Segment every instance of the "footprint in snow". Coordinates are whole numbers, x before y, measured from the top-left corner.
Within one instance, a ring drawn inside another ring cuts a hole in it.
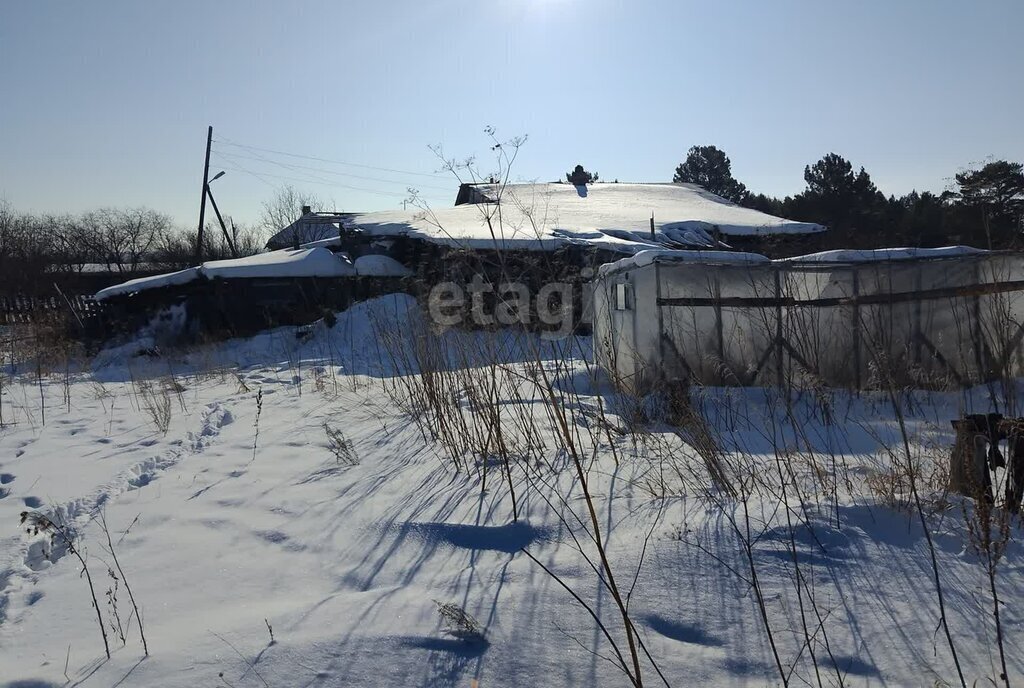
[[[14,474],[8,473],[0,473],[0,484],[6,485],[12,482],[15,478]]]
[[[403,534],[407,534],[429,543],[438,543],[462,549],[485,550],[514,554],[534,541],[546,539],[548,535],[546,528],[534,526],[524,521],[499,526],[491,526],[436,522],[408,522],[401,524],[394,524],[390,527]]]
[[[129,485],[133,488],[141,488],[151,483],[155,476],[151,473],[141,473],[141,474],[128,480]]]
[[[279,531],[269,530],[271,531],[256,531],[256,535],[262,539],[272,543],[279,544],[285,542],[289,539],[287,535]]]
[[[37,497],[32,496],[28,496],[23,498],[24,505],[28,507],[34,509],[38,508],[42,506],[42,500]]]
[[[643,619],[651,629],[665,637],[680,642],[713,647],[723,645],[722,641],[718,638],[709,634],[698,626],[688,624],[669,619],[656,614],[652,614]]]
[[[274,530],[266,531],[254,531],[254,534],[265,542],[281,546],[286,550],[290,552],[303,552],[306,548],[304,545],[290,541],[289,536],[282,532]]]

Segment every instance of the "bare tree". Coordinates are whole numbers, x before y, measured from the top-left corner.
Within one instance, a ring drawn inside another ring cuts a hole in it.
[[[258,253],[264,248],[267,238],[267,233],[261,229],[261,225],[247,226],[238,222],[237,224],[229,215],[225,220],[233,244],[239,257],[249,256]],[[204,249],[211,257],[224,258],[231,257],[231,249],[219,228],[214,229],[208,226],[206,236],[211,240],[208,242],[204,240]]]
[[[178,270],[191,266],[194,261],[197,231],[175,228],[160,234],[151,250],[151,262],[166,270]],[[257,227],[235,223],[230,217],[225,217],[226,222],[239,257],[245,257],[261,252],[266,242],[265,234]],[[218,260],[232,257],[231,250],[218,225],[207,224],[204,235],[204,260]]]
[[[0,276],[7,278],[22,287],[35,283],[45,270],[51,259],[49,253],[47,243],[37,219],[30,215],[16,212],[5,202],[0,202],[0,269]]]
[[[97,261],[106,264],[109,270],[123,272],[132,272],[138,269],[139,265],[149,259],[152,251],[158,246],[160,238],[170,231],[172,223],[169,217],[151,209],[143,208],[125,209],[103,208],[83,215],[80,220],[81,230],[80,239]]]
[[[92,262],[92,257],[86,247],[86,243],[83,239],[84,227],[77,217],[66,215],[59,216],[49,215],[44,215],[38,221],[42,230],[42,234],[47,242],[54,269],[65,272],[79,273],[83,271],[86,264]]]
[[[329,207],[329,203],[323,199],[313,194],[297,190],[294,186],[286,185],[277,189],[273,197],[262,204],[262,210],[255,229],[260,230],[268,234],[273,234],[292,223],[300,216],[301,210],[304,206],[309,206],[314,212],[323,211]]]
[[[4,200],[0,200],[0,265],[3,265],[13,257],[15,249],[16,238],[15,235],[15,214],[8,201]]]
[[[184,230],[180,230],[167,232],[158,238],[152,250],[152,262],[162,270],[180,270],[192,265],[195,255],[196,238],[197,234],[195,230]],[[207,228],[208,233],[211,228]]]

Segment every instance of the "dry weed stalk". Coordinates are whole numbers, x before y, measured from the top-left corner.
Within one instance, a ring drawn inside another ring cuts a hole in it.
[[[140,381],[137,385],[137,394],[141,408],[145,412],[156,429],[162,434],[167,435],[172,418],[171,392],[173,383],[169,381],[156,382],[150,381]]]
[[[76,544],[78,536],[71,528],[59,519],[55,521],[43,514],[35,511],[22,511],[20,517],[20,524],[26,527],[26,532],[34,536],[45,534],[49,536],[51,545],[51,552],[53,544],[59,544],[64,546],[66,550],[77,558],[81,566],[81,572],[85,577],[89,591],[92,605],[96,613],[97,622],[100,630],[107,659],[111,656],[106,628],[103,621],[96,595],[92,577],[85,556],[80,548]]]
[[[335,456],[338,465],[342,465],[353,466],[359,464],[359,458],[355,451],[354,445],[351,440],[346,437],[343,431],[324,422],[322,426],[327,437],[328,441],[328,447]]]
[[[107,541],[107,551],[112,559],[120,580],[124,585],[132,606],[133,614],[138,624],[140,637],[145,656],[149,656],[147,640],[145,636],[143,619],[127,578],[117,556],[104,513],[100,512],[99,521]],[[112,569],[108,571],[112,579],[118,580]],[[126,530],[126,535],[131,526],[138,520],[138,516]],[[121,632],[121,639],[124,644],[124,634]],[[118,618],[118,626],[120,629],[120,622]]]

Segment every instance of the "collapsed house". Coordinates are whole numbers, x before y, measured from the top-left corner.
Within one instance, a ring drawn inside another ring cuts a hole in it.
[[[555,281],[568,288],[550,297],[564,302],[552,305],[569,311],[573,324],[588,324],[584,285],[600,265],[652,249],[729,250],[782,239],[812,241],[826,229],[818,224],[789,221],[735,205],[695,185],[606,183],[576,186],[564,183],[518,184],[462,184],[453,207],[362,213],[323,213],[304,208],[301,217],[270,239],[268,252],[247,258],[209,262],[183,271],[132,281],[102,290],[96,295],[115,321],[133,328],[162,310],[178,306],[201,331],[250,332],[270,325],[308,323],[327,312],[347,307],[353,300],[401,290],[424,296],[439,284],[467,284],[474,280],[496,286],[487,295],[489,309],[501,299],[500,286],[511,282],[535,296]],[[526,314],[522,322],[537,322]]]
[[[864,251],[833,251],[776,260],[757,254],[736,252],[646,251],[601,267],[593,292],[595,356],[620,388],[640,395],[662,386],[695,383],[711,385],[820,385],[856,388],[962,388],[981,382],[1024,375],[1024,253],[985,251],[959,246],[933,249],[884,249]]]

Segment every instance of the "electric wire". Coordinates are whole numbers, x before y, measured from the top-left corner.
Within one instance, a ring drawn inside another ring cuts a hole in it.
[[[228,170],[249,175],[274,188],[278,187],[266,178],[271,178],[303,183],[319,184],[336,188],[341,188],[393,198],[407,199],[414,194],[378,190],[344,184],[332,180],[303,178],[266,172],[262,171],[257,172],[218,158],[218,166]],[[439,196],[429,196],[416,194],[420,197],[430,200],[451,200],[443,199]]]
[[[383,167],[374,166],[315,156],[305,155],[234,142],[218,136],[214,141],[223,145],[278,155],[347,166],[406,175],[437,178],[441,179],[451,177],[448,173],[427,173]]]
[[[418,189],[423,188],[450,192],[452,188],[438,185],[414,183],[397,180],[392,180],[376,177],[372,177],[316,167],[283,163],[260,156],[245,156],[223,151],[216,151],[217,154],[233,161],[243,160],[263,162],[311,176],[316,176],[308,173],[315,172],[352,178],[366,181],[377,182],[392,185],[399,185],[405,187],[414,186]]]

